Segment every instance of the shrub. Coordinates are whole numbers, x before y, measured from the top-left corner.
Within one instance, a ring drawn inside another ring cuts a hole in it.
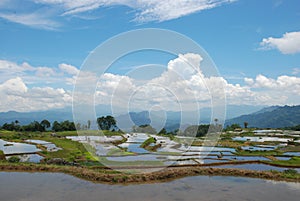
[[[20,161],[20,158],[16,156],[13,156],[9,158],[8,161],[12,163],[16,163]]]
[[[297,174],[297,170],[293,169],[287,169],[283,171],[286,175],[287,174],[293,175]]]
[[[4,153],[1,149],[0,152],[0,160],[6,160]]]

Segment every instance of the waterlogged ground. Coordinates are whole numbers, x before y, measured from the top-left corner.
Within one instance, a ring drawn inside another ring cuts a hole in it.
[[[214,146],[190,146],[193,141],[199,142],[204,139],[201,139],[179,136],[171,140],[169,137],[145,134],[146,133],[134,133],[132,134],[126,134],[122,137],[126,138],[125,142],[115,145],[107,143],[123,139],[119,136],[104,137],[86,136],[67,136],[67,138],[83,143],[87,143],[95,149],[95,154],[99,157],[101,162],[108,166],[114,167],[139,166],[143,165],[148,166],[190,165],[197,165],[208,164],[212,166],[216,164],[227,167],[219,163],[242,162],[246,162],[261,161],[265,162],[280,161],[287,161],[291,160],[293,156],[297,156],[300,152],[273,153],[271,158],[268,153],[288,146],[287,142],[295,140],[292,137],[288,138],[283,138],[290,135],[267,137],[269,136],[240,136],[232,137],[232,142],[238,141],[240,143],[239,150],[235,147]],[[288,168],[278,167],[265,164],[246,164],[234,166],[236,168],[256,170],[272,170],[283,171]],[[161,146],[153,152],[141,147],[142,143],[150,137],[156,138],[156,143],[151,143],[152,146],[159,144]],[[265,135],[270,134],[270,132],[257,132],[261,135]],[[257,133],[251,133],[255,135]],[[262,152],[259,154],[256,152]],[[298,171],[295,167],[294,169]]]
[[[214,167],[231,167],[228,163],[242,162],[247,164],[234,165],[234,168],[257,170],[272,170],[283,171],[289,168],[293,168],[299,172],[300,164],[300,145],[296,142],[300,139],[300,134],[286,131],[270,130],[258,130],[253,132],[229,133],[222,134],[217,146],[203,146],[204,138],[195,138],[180,136],[173,137],[153,135],[142,133],[133,133],[129,134],[111,133],[107,136],[89,135],[90,131],[81,136],[76,133],[72,135],[63,134],[58,137],[45,136],[45,134],[37,135],[37,139],[31,135],[27,138],[22,135],[22,139],[16,142],[8,141],[0,139],[0,148],[4,153],[7,159],[13,156],[19,157],[22,162],[32,162],[37,163],[46,157],[46,159],[53,158],[62,158],[70,162],[79,159],[79,161],[92,160],[99,160],[102,164],[112,167],[129,167],[140,166],[163,167],[173,165],[208,165]],[[152,143],[148,146],[155,146],[160,145],[154,150],[149,149],[140,146],[150,137],[156,138],[156,143]],[[87,157],[90,154],[82,152],[86,148],[97,158]],[[80,144],[82,150],[77,150]],[[0,135],[1,138],[6,136]],[[260,164],[252,164],[256,162]]]
[[[189,177],[169,182],[163,183],[132,185],[123,186],[118,185],[97,184],[79,179],[68,175],[57,173],[27,173],[5,172],[0,172],[1,183],[0,184],[0,190],[1,200],[28,201],[38,201],[42,200],[61,201],[70,200],[75,201],[90,200],[88,201],[112,200],[116,201],[120,200],[125,201],[187,201],[208,201],[212,200],[217,201],[235,201],[246,200],[259,201],[263,200],[282,201],[298,201],[300,196],[300,183],[278,182],[247,178],[233,177],[225,177],[213,176],[215,177],[201,176]]]

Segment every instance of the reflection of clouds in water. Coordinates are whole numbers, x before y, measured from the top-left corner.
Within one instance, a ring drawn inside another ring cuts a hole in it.
[[[300,190],[300,183],[290,182],[274,181],[272,181],[266,180],[267,183],[272,183],[274,185],[279,185],[277,184],[281,185],[285,185],[289,187],[291,189],[296,190]]]

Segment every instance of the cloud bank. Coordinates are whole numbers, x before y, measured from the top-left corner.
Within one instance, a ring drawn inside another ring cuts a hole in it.
[[[227,99],[227,104],[234,105],[275,105],[296,104],[300,104],[300,78],[296,76],[282,75],[275,78],[271,78],[260,74],[253,78],[245,77],[243,83],[237,84],[230,83],[222,77],[207,77],[201,71],[202,56],[190,53],[180,55],[176,58],[168,62],[166,69],[161,75],[150,80],[135,79],[127,75],[119,75],[110,73],[106,73],[97,78],[94,73],[86,73],[84,78],[87,82],[92,79],[97,79],[98,83],[95,93],[95,101],[96,105],[112,105],[118,108],[128,107],[133,110],[142,110],[146,108],[156,107],[165,110],[192,110],[197,107],[210,107],[211,97],[211,93],[222,96],[224,92],[220,86],[224,86],[225,92]],[[22,111],[31,111],[61,108],[72,105],[72,89],[76,79],[79,69],[72,65],[63,63],[55,67],[50,67],[32,66],[26,62],[19,64],[10,61],[0,60],[0,92],[1,100],[0,111],[7,111],[11,110]],[[94,100],[86,99],[82,93],[82,100],[86,103],[94,104]],[[199,67],[200,70],[194,70],[189,64]]]

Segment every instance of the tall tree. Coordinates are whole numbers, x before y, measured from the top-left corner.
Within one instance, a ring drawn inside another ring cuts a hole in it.
[[[104,117],[104,116],[97,118],[97,122],[99,129],[104,130],[111,130],[116,128],[117,127],[116,124],[116,120],[113,118],[115,117],[113,117],[109,115],[109,116]]]
[[[62,128],[59,122],[55,121],[54,121],[52,125],[52,130],[57,132],[58,131],[62,131]]]
[[[45,131],[48,127],[49,129],[51,125],[49,121],[45,119],[40,122],[40,123],[44,130]]]

